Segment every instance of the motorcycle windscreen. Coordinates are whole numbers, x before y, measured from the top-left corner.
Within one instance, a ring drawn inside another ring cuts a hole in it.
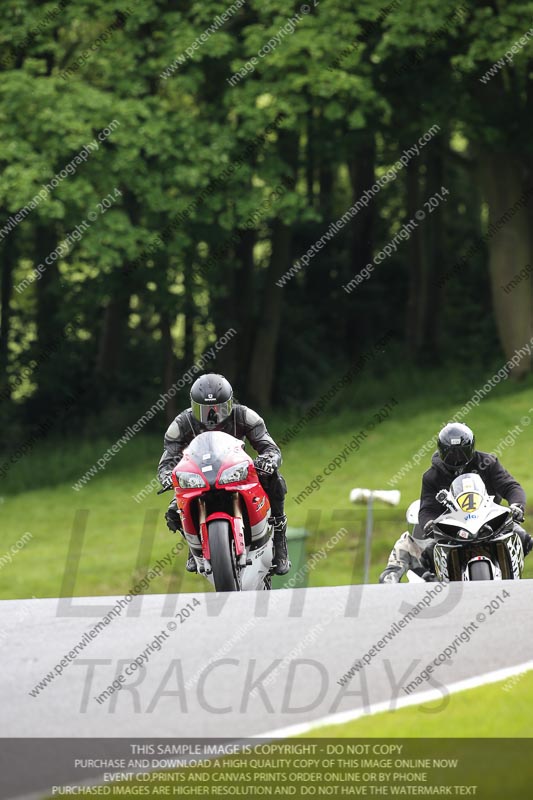
[[[209,484],[214,484],[222,464],[232,464],[232,454],[240,454],[242,459],[244,443],[232,436],[223,432],[214,431],[212,432],[205,432],[195,437],[185,451],[188,457],[192,459],[203,474]]]
[[[454,479],[450,490],[452,495],[463,512],[467,513],[472,513],[478,510],[481,506],[487,495],[487,491],[484,483],[480,476],[474,473],[466,473]]]

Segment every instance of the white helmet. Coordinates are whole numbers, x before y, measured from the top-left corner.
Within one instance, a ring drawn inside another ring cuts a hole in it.
[[[420,506],[420,499],[417,499],[410,504],[407,510],[406,515],[406,519],[409,524],[414,526],[418,524],[418,518]]]

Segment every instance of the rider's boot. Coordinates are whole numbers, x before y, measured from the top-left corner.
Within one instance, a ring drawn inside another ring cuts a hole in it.
[[[275,574],[280,575],[284,575],[288,573],[292,566],[288,556],[288,551],[286,535],[287,525],[287,519],[286,515],[275,517],[271,517],[270,521],[272,522],[274,535],[274,550]]]
[[[432,541],[424,549],[420,557],[420,562],[422,566],[426,571],[422,576],[425,581],[437,581],[438,579],[435,574],[435,568],[434,553],[436,542]]]
[[[186,570],[191,573],[196,573],[197,571],[197,564],[195,559],[190,549],[189,548],[188,555],[186,566]]]
[[[176,499],[173,499],[170,504],[165,515],[167,526],[174,533],[179,532],[184,539],[185,539],[184,533],[182,527],[181,518],[177,509]],[[197,566],[196,561],[192,554],[190,547],[188,551],[188,556],[186,564],[186,570],[190,573],[197,573]]]

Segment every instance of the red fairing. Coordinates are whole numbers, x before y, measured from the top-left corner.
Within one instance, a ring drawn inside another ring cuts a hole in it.
[[[194,439],[173,471],[172,478],[178,508],[181,514],[184,532],[188,535],[200,536],[203,556],[209,560],[210,556],[207,523],[215,519],[226,519],[230,524],[235,543],[236,554],[241,555],[246,550],[244,525],[241,517],[235,517],[223,511],[211,511],[205,523],[200,525],[201,531],[197,529],[195,521],[199,516],[192,513],[199,497],[213,491],[238,492],[247,510],[249,521],[252,528],[261,523],[270,516],[270,505],[269,500],[259,480],[253,461],[243,449],[240,442],[231,437],[222,440],[223,447],[216,446],[221,444],[220,435],[218,440],[209,440],[204,433],[202,438]],[[237,481],[227,484],[220,484],[220,477],[224,471],[244,462],[248,462],[248,474],[244,481]],[[180,473],[192,473],[202,479],[203,486],[195,488],[181,488],[178,477]]]
[[[259,481],[255,468],[251,459],[250,460],[251,464],[248,471],[248,479],[246,483],[239,484],[238,491],[246,506],[251,526],[254,526],[262,521],[266,516],[270,516],[270,504],[269,499]],[[218,488],[229,488],[227,486]]]
[[[237,556],[241,555],[245,550],[244,526],[242,521],[239,517],[235,517],[223,512],[215,512],[207,517],[206,524],[200,527],[205,527],[206,531],[205,540],[202,535],[202,545],[204,557],[210,558],[209,551],[209,547],[207,533],[207,523],[213,520],[220,519],[224,519],[229,522],[233,533],[235,544],[235,551]]]
[[[180,487],[178,480],[177,473],[182,472],[192,472],[196,473],[203,478],[201,471],[197,468],[195,463],[185,455],[172,472],[172,481],[174,486],[178,509],[180,509],[184,531],[188,533],[198,533],[192,518],[191,513],[193,502],[205,492],[208,492],[210,487],[206,482],[203,488],[185,489]]]

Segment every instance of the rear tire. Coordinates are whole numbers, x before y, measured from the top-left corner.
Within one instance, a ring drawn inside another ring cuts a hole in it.
[[[208,533],[210,553],[210,559],[216,592],[225,591],[241,591],[239,576],[232,533],[229,523],[224,520],[214,520],[208,524]]]
[[[483,561],[472,562],[469,566],[470,578],[471,581],[481,581],[492,580],[491,570],[487,562]]]

